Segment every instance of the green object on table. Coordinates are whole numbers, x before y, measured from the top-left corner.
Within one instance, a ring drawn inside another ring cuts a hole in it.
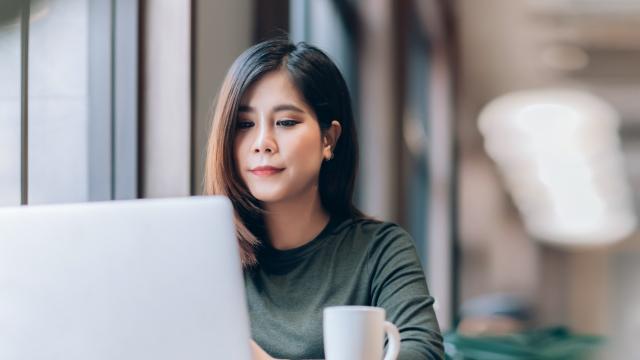
[[[502,336],[488,336],[468,337],[453,333],[446,334],[444,338],[446,358],[450,360],[519,360],[523,359],[558,360],[569,360],[584,359],[603,344],[603,338],[598,336],[580,335],[572,334],[566,327],[554,327],[546,329],[536,330]]]

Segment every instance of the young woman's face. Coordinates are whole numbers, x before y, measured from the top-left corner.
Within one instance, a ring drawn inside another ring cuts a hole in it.
[[[315,113],[307,104],[284,71],[277,71],[266,74],[250,87],[241,100],[237,121],[237,130],[234,142],[234,154],[237,171],[253,196],[264,203],[271,203],[293,200],[311,192],[317,192],[320,167],[324,159],[330,156],[331,151],[322,135]]]

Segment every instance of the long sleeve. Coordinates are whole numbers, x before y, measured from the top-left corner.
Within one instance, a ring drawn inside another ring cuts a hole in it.
[[[299,248],[282,251],[264,246],[259,254],[259,266],[245,273],[246,293],[251,322],[252,338],[273,357],[289,359],[324,359],[323,326],[323,309],[329,306],[345,305],[378,306],[386,309],[387,319],[398,326],[402,338],[400,360],[443,359],[442,339],[433,310],[433,298],[429,295],[425,278],[412,239],[403,229],[396,225],[367,219],[334,219],[317,238]]]
[[[442,338],[433,308],[434,300],[429,294],[424,274],[413,242],[409,234],[398,226],[391,224],[386,224],[378,229],[369,249],[368,260],[368,269],[371,275],[370,290],[372,305],[385,308],[388,320],[392,322],[398,327],[401,337],[401,348],[398,360],[444,359]]]

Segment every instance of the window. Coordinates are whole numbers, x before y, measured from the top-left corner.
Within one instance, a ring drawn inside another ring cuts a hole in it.
[[[137,191],[137,37],[137,2],[89,0],[16,1],[15,16],[3,16],[0,25],[0,142],[0,205],[55,203],[137,197]]]
[[[21,171],[20,163],[21,113],[21,29],[20,16],[18,12],[8,15],[4,10],[0,20],[0,206],[15,205],[20,204],[21,195],[20,191]]]

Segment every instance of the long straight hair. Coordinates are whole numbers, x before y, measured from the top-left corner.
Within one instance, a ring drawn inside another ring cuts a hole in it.
[[[333,119],[341,123],[342,131],[334,150],[333,160],[322,162],[319,178],[319,189],[322,206],[333,217],[344,218],[365,216],[353,205],[353,195],[358,163],[358,145],[350,97],[346,83],[338,68],[325,53],[313,46],[303,43],[293,44],[284,38],[275,38],[255,45],[243,52],[232,64],[219,91],[208,142],[204,179],[204,194],[209,195],[225,195],[231,200],[235,211],[235,222],[243,266],[248,267],[257,264],[256,249],[266,238],[263,205],[249,191],[241,179],[236,166],[233,153],[238,109],[243,96],[250,86],[266,74],[275,71],[285,71],[294,85],[315,113],[322,132],[329,128]]]

